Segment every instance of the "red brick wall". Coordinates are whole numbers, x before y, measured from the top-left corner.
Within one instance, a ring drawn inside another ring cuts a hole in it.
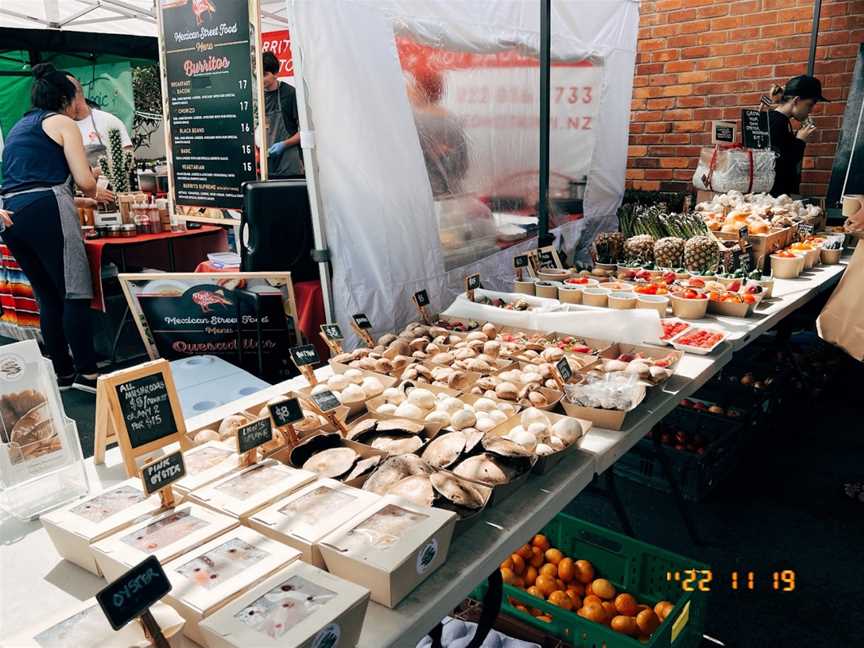
[[[740,120],[741,107],[755,107],[773,83],[784,84],[790,77],[806,73],[814,0],[643,0],[631,113],[629,157],[627,174],[628,186],[636,189],[680,191],[689,189],[701,146],[710,146],[711,119]],[[838,136],[859,44],[864,40],[864,0],[823,0],[814,75],[823,82],[823,94],[833,102],[818,105],[812,116],[819,129],[807,147],[802,180],[802,194],[817,196],[826,194]]]

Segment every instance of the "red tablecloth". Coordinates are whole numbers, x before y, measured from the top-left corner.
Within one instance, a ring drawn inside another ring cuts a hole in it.
[[[320,358],[329,358],[329,349],[319,335],[320,326],[326,322],[323,301],[323,294],[319,280],[296,282],[293,285],[298,315],[298,326],[307,340],[316,347]],[[238,271],[237,268],[216,268],[208,260],[198,264],[195,272],[225,272]]]
[[[223,252],[228,250],[227,232],[223,227],[204,225],[199,229],[143,235],[126,238],[105,238],[86,240],[85,244],[94,285],[93,308],[104,311],[105,307],[101,279],[101,269],[104,257],[108,257],[117,264],[121,272],[128,271],[123,266],[137,266],[177,272],[192,272],[199,262],[212,252]],[[173,268],[169,247],[173,248]]]

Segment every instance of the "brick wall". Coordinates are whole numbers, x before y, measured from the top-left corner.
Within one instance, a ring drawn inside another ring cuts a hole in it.
[[[773,83],[784,84],[790,77],[806,73],[814,4],[813,0],[743,0],[734,2],[715,0],[643,0],[631,115],[629,155],[627,177],[629,187],[637,189],[680,191],[689,189],[701,146],[710,146],[711,119],[740,120],[741,107],[755,107]],[[833,102],[818,105],[813,116],[819,130],[807,146],[802,179],[802,194],[817,196],[826,194],[838,136],[859,44],[864,41],[864,0],[823,0],[815,68],[815,75],[823,82],[823,94]]]

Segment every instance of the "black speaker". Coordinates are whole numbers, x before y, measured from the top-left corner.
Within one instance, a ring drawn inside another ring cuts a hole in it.
[[[268,271],[291,270],[293,282],[319,279],[319,266],[311,258],[314,240],[311,212],[306,181],[302,179],[259,181],[243,183],[244,206],[241,221],[241,271]]]

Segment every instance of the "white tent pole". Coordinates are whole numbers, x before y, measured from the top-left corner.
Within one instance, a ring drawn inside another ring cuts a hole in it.
[[[154,10],[147,10],[120,0],[99,0],[100,4],[116,9],[123,9],[130,12],[136,16],[143,19],[150,20],[155,22],[155,15]]]
[[[56,27],[61,28],[66,25],[71,23],[76,20],[90,13],[100,7],[97,5],[90,5],[67,17],[61,20],[56,23]]]
[[[4,14],[13,17],[37,23],[43,27],[47,27],[49,26],[46,22],[41,19],[7,9],[0,8],[0,14]]]
[[[328,259],[318,261],[325,317],[327,322],[334,322],[333,301],[329,258],[323,219],[323,212],[318,183],[318,173],[315,156],[314,131],[310,122],[303,71],[303,61],[302,52],[296,38],[291,38],[292,59],[298,108],[298,113],[301,136],[301,144],[304,154],[307,189],[309,196],[315,246],[316,250],[328,253]],[[296,16],[294,12],[294,3],[289,0],[288,11],[291,18],[289,22],[292,30],[296,24]]]

